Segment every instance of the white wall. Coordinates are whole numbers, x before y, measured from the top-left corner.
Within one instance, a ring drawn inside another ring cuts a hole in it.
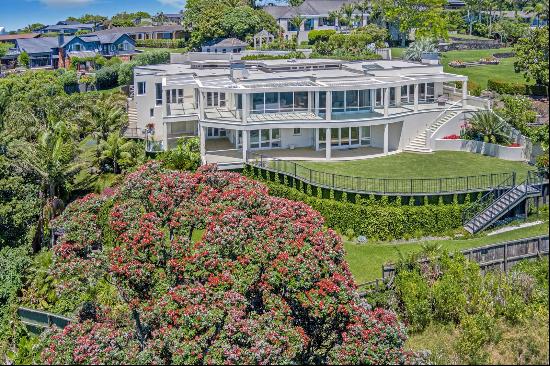
[[[467,140],[451,140],[437,139],[434,143],[434,150],[439,151],[463,151],[481,154],[511,161],[526,161],[527,159],[525,156],[523,147],[509,147],[477,141]]]
[[[389,125],[389,131],[388,135],[389,139],[388,145],[389,143],[389,151],[395,151],[399,149],[401,138],[403,126],[403,121],[399,122],[393,123]]]
[[[310,147],[315,146],[314,137],[314,129],[307,129],[301,128],[301,135],[297,136],[293,135],[293,129],[281,129],[281,142],[282,148],[289,148],[289,145],[293,145],[296,147]]]

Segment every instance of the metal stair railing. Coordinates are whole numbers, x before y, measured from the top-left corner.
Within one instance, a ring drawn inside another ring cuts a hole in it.
[[[501,198],[517,190],[522,194],[516,198],[511,202],[507,203],[505,208],[501,209],[498,209],[497,214],[492,217],[488,220],[484,220],[481,226],[476,227],[477,231],[476,232],[488,226],[501,215],[505,213],[529,196],[541,194],[544,178],[537,172],[529,171],[526,179],[517,185],[515,183],[515,172],[513,176],[513,186],[504,192],[495,197],[495,191],[489,192],[464,211],[463,212],[463,225],[466,226],[469,224],[475,225],[475,220],[480,220],[482,215],[499,202]],[[508,179],[502,183],[501,186],[506,186]],[[525,189],[521,189],[522,185]],[[475,214],[471,215],[473,211]],[[468,216],[471,216],[468,220]]]
[[[488,208],[500,197],[512,190],[516,187],[516,174],[514,171],[511,176],[510,176],[505,179],[491,190],[474,202],[469,205],[462,213],[462,220],[463,226],[470,222],[484,212]]]

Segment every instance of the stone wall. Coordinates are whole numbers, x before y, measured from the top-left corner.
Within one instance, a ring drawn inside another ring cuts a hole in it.
[[[439,51],[442,52],[458,50],[484,49],[504,48],[506,45],[496,40],[472,40],[470,41],[460,41],[449,43],[440,43],[438,46]]]

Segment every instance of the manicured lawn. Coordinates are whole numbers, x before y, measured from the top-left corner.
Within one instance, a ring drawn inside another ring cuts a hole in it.
[[[382,157],[354,161],[336,162],[298,162],[311,169],[345,175],[373,178],[432,178],[466,176],[470,176],[495,173],[511,172],[516,171],[518,175],[518,181],[526,176],[528,170],[534,169],[525,163],[508,161],[473,153],[463,152],[440,151],[432,154],[423,154],[403,153]]]
[[[548,222],[491,236],[484,236],[461,240],[444,240],[424,241],[412,243],[395,244],[371,243],[361,245],[345,241],[346,259],[349,264],[351,271],[357,283],[361,284],[381,277],[381,269],[383,264],[397,261],[399,257],[398,253],[400,252],[404,254],[421,251],[423,244],[436,244],[441,245],[442,249],[452,252],[501,242],[540,235],[544,234],[548,234],[549,228]]]
[[[513,65],[515,58],[508,58],[500,59],[500,65],[485,65],[462,68],[453,68],[447,65],[453,60],[470,61],[477,61],[481,58],[490,56],[497,52],[512,52],[513,48],[503,48],[499,49],[473,50],[455,51],[443,52],[441,61],[444,66],[444,71],[467,76],[473,81],[478,84],[484,89],[486,88],[488,79],[493,79],[516,83],[526,83],[521,73],[515,73]]]
[[[468,76],[469,79],[480,85],[484,89],[486,88],[488,79],[494,79],[517,83],[526,83],[521,73],[515,73],[513,65],[515,58],[510,58],[500,59],[500,65],[485,65],[462,68],[452,68],[447,64],[454,60],[458,60],[470,62],[477,61],[481,58],[491,56],[495,53],[508,52],[512,52],[513,48],[501,48],[501,49],[467,50],[443,52],[441,61],[444,67],[445,72]],[[392,58],[401,58],[403,53],[407,48],[392,48]]]

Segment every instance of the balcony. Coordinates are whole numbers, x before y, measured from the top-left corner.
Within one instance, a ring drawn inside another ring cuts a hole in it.
[[[166,103],[166,112],[164,117],[169,117],[190,116],[198,116],[198,111],[194,103],[188,102],[183,103]]]

